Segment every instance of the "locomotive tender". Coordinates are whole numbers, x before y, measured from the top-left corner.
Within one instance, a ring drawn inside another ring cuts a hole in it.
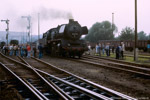
[[[80,40],[81,36],[87,34],[88,32],[88,30],[86,26],[82,27],[81,26],[78,22],[73,20],[74,19],[70,19],[68,24],[63,24],[58,26],[58,27],[50,29],[45,33],[43,34],[43,38],[39,41],[42,41],[42,45],[43,44],[46,51],[46,52],[51,54],[52,55],[56,55],[67,56],[71,57],[78,56],[80,58],[84,52],[85,51],[87,50],[87,46],[84,40]]]

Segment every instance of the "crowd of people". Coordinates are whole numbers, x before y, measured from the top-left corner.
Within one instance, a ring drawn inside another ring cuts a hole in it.
[[[15,45],[17,44],[13,45],[15,44],[11,44],[9,45],[5,45],[1,47],[1,52],[6,55],[13,56],[18,56],[30,58],[32,54],[34,57],[37,57],[37,53],[38,53],[38,57],[39,59],[42,58],[43,52],[43,48],[41,44],[40,43],[37,49],[36,46],[32,46],[31,48],[31,45],[27,44]]]
[[[43,48],[42,44],[39,44],[38,47],[34,46],[31,47],[29,44],[25,44],[17,45],[11,44],[9,45],[5,45],[1,47],[1,52],[6,55],[13,56],[18,56],[30,58],[31,56],[31,55],[35,57],[37,57],[37,53],[38,55],[39,60],[41,57],[42,59],[43,53]],[[97,43],[95,47],[96,52],[95,55],[97,55],[101,56],[103,53],[103,56],[106,52],[106,56],[110,56],[110,54],[111,50],[113,54],[116,53],[116,59],[123,59],[124,57],[125,46],[123,42],[121,42],[121,44],[116,46],[116,47],[113,46],[108,43],[104,45],[104,44]],[[90,53],[92,49],[91,50],[91,46],[89,43],[88,48],[88,54],[90,54]]]
[[[115,48],[112,44],[111,46],[108,42],[106,45],[98,43],[96,44],[95,48],[96,52],[95,50],[95,55],[97,55],[101,56],[103,53],[103,56],[106,52],[106,56],[110,56],[110,54],[111,50],[113,54],[116,53],[116,59],[124,59],[124,56],[125,46],[123,42],[121,42],[121,44],[116,46]],[[88,47],[88,51],[89,53],[87,54],[90,54],[90,52],[92,49],[91,50],[91,46],[89,43]]]

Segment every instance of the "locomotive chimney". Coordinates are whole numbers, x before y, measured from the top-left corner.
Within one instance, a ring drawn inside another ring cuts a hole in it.
[[[75,19],[69,19],[69,23],[72,23],[74,20]]]

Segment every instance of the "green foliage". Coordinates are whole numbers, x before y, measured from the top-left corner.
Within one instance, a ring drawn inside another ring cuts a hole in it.
[[[134,29],[129,28],[131,27],[127,27],[125,28],[121,31],[121,35],[119,36],[119,40],[134,40]]]
[[[121,35],[120,36],[115,39],[117,40],[134,40],[135,35],[134,30],[134,29],[129,28],[131,27],[127,27],[123,29],[122,28]],[[139,32],[137,38],[138,36],[138,40],[148,40],[150,36],[149,34],[148,37],[144,31],[140,31],[142,32]]]
[[[147,37],[148,40],[150,40],[150,32],[149,35]]]
[[[142,31],[138,33],[138,40],[148,40],[148,36],[145,35],[147,34],[143,31]]]
[[[114,35],[113,32],[118,30],[117,29],[117,27],[113,24],[112,26],[111,23],[108,21],[104,21],[100,23],[98,22],[96,22],[89,30],[89,32],[87,36],[86,34],[85,40],[92,42],[98,42],[100,40],[113,40],[114,39]]]

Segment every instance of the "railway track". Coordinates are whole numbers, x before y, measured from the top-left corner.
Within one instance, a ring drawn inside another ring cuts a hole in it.
[[[8,63],[11,63],[11,65],[9,64],[2,64],[1,62],[1,66],[2,66],[10,73],[14,76],[18,78],[16,79],[19,79],[20,83],[26,87],[30,92],[28,93],[32,92],[36,98],[31,99],[31,98],[29,99],[33,100],[37,100],[37,97],[40,100],[50,100],[48,99],[57,100],[66,100],[70,99],[68,98],[56,88],[45,79],[34,69],[30,66],[28,66],[15,60],[11,58],[9,58],[5,56],[2,53],[0,56],[6,58],[3,58],[4,61]],[[24,94],[27,92],[25,91],[22,93]],[[29,95],[31,95],[30,93]]]
[[[142,52],[144,53],[140,52],[138,54],[142,56],[150,56],[150,53],[146,53]],[[131,52],[125,51],[125,55],[126,54],[134,55],[134,52]]]
[[[141,64],[130,62],[129,62],[122,60],[112,58],[106,57],[93,56],[89,55],[85,55],[84,57],[83,55],[83,59],[85,56],[85,58],[89,57],[90,59],[92,57],[93,59],[97,59],[101,60],[99,59],[106,60],[119,63],[124,64],[136,66],[140,67],[149,68],[150,68],[150,65],[145,65],[147,64],[143,65],[145,64]]]
[[[119,60],[112,59],[108,58],[93,56],[83,56],[82,59],[74,60],[77,61],[82,62],[95,65],[103,67],[105,67],[109,68],[123,71],[132,73],[140,75],[147,77],[150,77],[150,66],[146,65],[141,65],[139,64],[126,62]]]
[[[141,58],[150,59],[150,58],[149,54],[148,56],[144,55],[139,55],[138,58]],[[124,54],[124,56],[129,57],[134,57],[134,55],[132,54],[126,54],[128,53]]]
[[[29,67],[31,67],[43,76],[43,78],[47,80],[50,83],[56,88],[64,94],[65,94],[72,99],[80,99],[91,100],[95,99],[100,100],[105,100],[122,99],[127,99],[134,100],[136,99],[129,96],[123,94],[112,90],[87,80],[73,74],[59,68],[58,68],[55,66],[41,60],[34,58],[31,59],[33,60],[26,59],[26,62],[24,59],[20,58],[19,59],[23,62]],[[32,83],[32,79],[27,80],[31,83]],[[38,66],[34,66],[35,64],[36,62],[36,65],[40,65]],[[17,61],[16,61],[14,62],[21,63]],[[43,64],[46,66],[41,66]],[[43,67],[41,69],[40,66]],[[51,74],[52,72],[53,74],[53,75]],[[53,70],[55,71],[52,71]]]
[[[56,85],[66,92],[68,93],[68,95],[72,96],[72,93],[79,91],[83,93],[86,92],[84,93],[90,96],[88,97],[83,94],[80,94],[81,97],[82,95],[84,99],[88,99],[89,97],[93,97],[97,99],[106,99],[104,100],[113,99],[135,99],[133,98],[120,93],[107,88],[100,85],[99,85],[87,80],[73,74],[59,68],[58,68],[55,66],[41,60],[34,58],[32,58],[36,61],[29,62],[32,61],[27,59],[26,60],[25,62],[22,58],[22,61],[26,63],[27,65],[32,66],[42,74],[47,78],[45,79],[51,79],[49,80],[54,81],[55,85]],[[36,65],[31,62],[35,62],[38,65],[42,67],[42,68],[37,67]],[[57,75],[57,79],[53,79],[54,75],[56,78]],[[72,89],[76,87],[77,87],[76,90]],[[68,85],[70,85],[69,87],[65,87]],[[47,70],[46,71],[46,72],[43,71]],[[62,82],[64,83],[59,83]],[[53,73],[52,71],[53,69]],[[52,73],[53,75],[51,75]],[[42,70],[39,70],[40,69]],[[69,91],[70,90],[72,91]]]
[[[10,72],[11,79],[7,80],[8,81],[4,81],[0,84],[3,85],[12,86],[12,88],[15,88],[19,94],[20,96],[21,94],[21,98],[19,99],[31,100],[35,100],[35,99],[39,100],[37,99],[44,100],[38,95],[40,94],[38,94],[26,83],[25,82],[25,81],[21,79],[21,78],[8,68],[7,68],[6,64],[0,63],[0,66],[4,68],[5,68],[5,71],[6,69],[9,74]]]

